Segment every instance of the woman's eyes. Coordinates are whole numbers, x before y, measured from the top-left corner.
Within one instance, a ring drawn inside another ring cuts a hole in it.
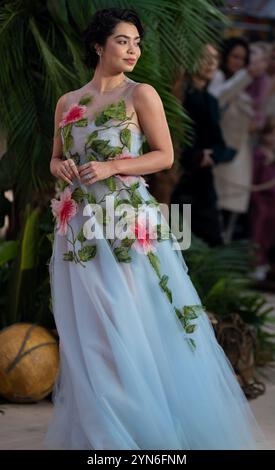
[[[124,40],[117,42],[120,44],[127,44],[127,41],[122,41]],[[135,44],[136,46],[140,47],[140,42],[139,42]]]

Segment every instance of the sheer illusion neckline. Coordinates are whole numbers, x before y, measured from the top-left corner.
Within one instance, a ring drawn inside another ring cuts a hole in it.
[[[85,103],[86,109],[85,115],[82,117],[87,120],[87,124],[95,126],[96,128],[99,127],[95,123],[97,117],[102,113],[110,106],[114,105],[118,105],[122,100],[125,104],[125,95],[124,90],[118,97],[116,92],[124,88],[127,90],[127,86],[131,84],[137,84],[133,80],[126,76],[125,76],[123,81],[115,87],[110,90],[107,90],[103,92],[100,92],[93,86],[88,90],[80,97],[79,104],[80,104],[82,99],[89,98],[89,102]],[[95,98],[97,101],[101,95],[105,97],[108,96],[108,100],[103,104],[99,106],[96,106],[92,113],[93,102]],[[131,128],[129,128],[130,132],[141,137],[144,137],[144,134],[141,129],[139,130],[134,130]],[[109,98],[113,94],[115,98]]]
[[[92,83],[91,85],[92,89],[99,95],[102,95],[109,94],[116,91],[118,89],[123,88],[126,84],[130,83],[130,79],[127,77],[125,77],[119,84],[112,88],[107,90],[101,91],[99,91]]]

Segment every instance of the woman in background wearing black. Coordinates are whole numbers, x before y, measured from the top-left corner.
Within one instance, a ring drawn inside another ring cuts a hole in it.
[[[192,232],[210,245],[214,246],[222,243],[220,222],[216,202],[217,198],[214,183],[212,168],[218,163],[231,160],[234,156],[234,150],[226,147],[219,123],[219,112],[217,99],[207,91],[207,85],[217,71],[219,54],[217,49],[212,45],[208,44],[205,48],[198,72],[192,76],[187,77],[182,87],[182,104],[193,122],[193,133],[191,145],[184,148],[181,155],[180,162],[183,172],[179,182],[176,187],[172,196],[172,203],[186,204],[190,203],[192,212]]]

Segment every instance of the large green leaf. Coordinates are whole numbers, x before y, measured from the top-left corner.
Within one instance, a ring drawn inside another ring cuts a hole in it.
[[[5,241],[0,243],[0,266],[1,266],[7,262],[12,260],[16,257],[18,250],[18,242],[16,241]]]
[[[24,319],[24,314],[30,310],[31,302],[33,302],[34,288],[37,282],[35,272],[38,264],[39,254],[39,221],[41,210],[38,208],[32,210],[28,205],[25,211],[25,222],[22,230],[20,234],[20,247],[19,245],[18,255],[14,261],[11,271],[11,277],[9,287],[9,292],[10,296],[9,301],[8,314],[7,323],[12,323]]]
[[[24,229],[21,250],[21,259],[20,268],[23,272],[23,270],[32,269],[35,267],[38,260],[38,254],[37,250],[38,246],[38,226],[40,211],[38,207],[31,212],[26,221]]]

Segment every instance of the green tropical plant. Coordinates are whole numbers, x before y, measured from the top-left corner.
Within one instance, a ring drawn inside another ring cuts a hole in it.
[[[258,342],[257,351],[257,355],[262,357],[265,356],[271,362],[275,356],[275,334],[268,328],[275,322],[274,315],[274,308],[269,306],[266,299],[263,294],[253,291],[253,282],[249,277],[254,256],[254,248],[249,241],[237,241],[225,246],[210,247],[205,243],[193,235],[192,240],[191,248],[183,254],[189,268],[191,278],[196,287],[203,304],[209,312],[214,313],[218,318],[223,319],[233,313],[237,313],[241,316],[242,320],[254,327],[257,335]]]
[[[18,249],[18,245],[17,241],[5,241],[1,240],[0,243],[0,266],[4,265],[11,260],[12,260],[16,257]]]
[[[52,223],[48,210],[41,214],[41,210],[38,206],[32,210],[30,204],[26,204],[24,222],[18,241],[2,241],[0,244],[0,281],[1,287],[0,308],[0,327],[5,327],[12,323],[20,321],[34,321],[44,324],[49,327],[54,325],[53,318],[50,314],[49,302],[50,290],[47,268],[50,246],[50,242],[47,236],[52,227]]]

